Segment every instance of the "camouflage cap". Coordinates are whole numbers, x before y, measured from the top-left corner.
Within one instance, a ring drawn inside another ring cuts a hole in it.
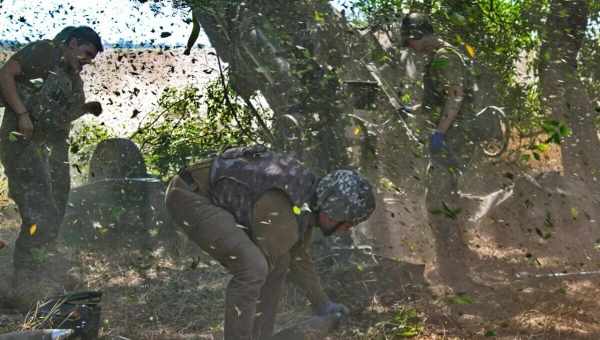
[[[317,209],[327,214],[332,219],[339,222],[343,221],[352,223],[354,225],[366,220],[371,214],[375,208],[375,200],[372,187],[369,182],[356,172],[351,170],[337,170],[327,175],[320,180],[316,188],[317,198]]]

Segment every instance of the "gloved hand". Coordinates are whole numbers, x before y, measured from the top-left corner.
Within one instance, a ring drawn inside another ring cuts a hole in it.
[[[439,131],[435,131],[432,135],[430,139],[430,152],[433,154],[438,153],[442,151],[442,149],[446,147],[445,140],[445,134]]]
[[[345,305],[332,302],[333,301],[327,301],[327,302],[320,306],[319,306],[315,309],[315,313],[320,316],[326,316],[332,314],[340,314],[340,316],[346,316],[348,315],[350,311],[349,310]]]

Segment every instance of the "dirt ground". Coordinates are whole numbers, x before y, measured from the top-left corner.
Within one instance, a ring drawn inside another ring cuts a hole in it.
[[[470,250],[464,257],[466,268],[455,268],[476,284],[466,292],[453,289],[456,282],[431,282],[436,263],[427,231],[417,230],[410,218],[399,218],[393,229],[378,233],[379,245],[372,254],[369,249],[325,251],[317,244],[315,259],[328,293],[351,309],[350,316],[329,339],[395,339],[409,337],[420,339],[473,339],[489,337],[503,339],[599,339],[600,334],[600,236],[598,197],[586,184],[563,178],[550,159],[535,171],[501,163],[489,164],[487,169],[481,169],[488,179],[493,177],[501,190],[494,195],[480,196],[463,215],[463,234]],[[80,289],[103,290],[101,339],[221,339],[224,288],[229,277],[222,268],[172,229],[144,238],[130,237],[127,230],[113,230],[100,234],[91,234],[65,226],[63,252],[78,263],[81,281]],[[7,197],[4,181],[0,203],[0,239],[7,241],[7,247],[0,250],[0,277],[10,279],[10,256],[20,220],[14,205]],[[290,286],[284,299],[278,321],[279,329],[310,316],[309,304],[299,291]],[[2,305],[0,299],[0,333],[20,328],[24,315]],[[394,194],[387,193],[384,213],[393,218],[402,214],[403,205],[394,203]],[[402,256],[403,250],[394,251],[394,247],[411,250],[414,256]],[[390,241],[389,233],[402,233],[406,236]],[[9,279],[0,283],[0,298],[8,285]],[[474,188],[481,187],[474,176],[470,182]]]

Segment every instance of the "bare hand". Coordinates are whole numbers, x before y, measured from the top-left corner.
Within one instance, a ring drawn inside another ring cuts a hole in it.
[[[91,101],[93,102],[88,102],[83,105],[83,112],[88,113],[90,113],[96,116],[99,116],[103,111],[101,103],[96,101]]]
[[[33,131],[33,124],[30,117],[28,113],[24,113],[26,114],[22,114],[18,115],[17,121],[18,131],[19,132],[25,136],[25,138],[29,139],[32,137]]]
[[[0,249],[4,248],[7,245],[5,241],[1,240],[0,241]]]

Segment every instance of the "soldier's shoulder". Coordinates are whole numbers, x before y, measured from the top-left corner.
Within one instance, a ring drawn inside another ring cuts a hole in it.
[[[60,46],[60,45],[57,41],[46,39],[42,39],[44,40],[40,40],[32,42],[24,46],[19,52],[28,51],[41,50],[39,49],[46,50],[58,50]]]
[[[18,51],[13,55],[13,59],[19,62],[24,63],[34,63],[38,61],[42,61],[46,62],[54,56],[60,53],[60,44],[52,40],[40,40],[28,44]]]
[[[436,58],[440,58],[447,59],[453,61],[460,61],[464,60],[462,55],[458,50],[458,49],[453,46],[449,45],[445,45],[436,50],[435,54]]]

